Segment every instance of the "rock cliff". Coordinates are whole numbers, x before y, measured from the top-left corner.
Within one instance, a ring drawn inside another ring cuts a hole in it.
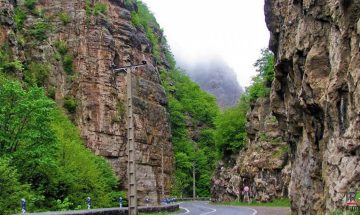
[[[47,65],[48,73],[42,84],[55,99],[59,105],[68,106],[69,113],[78,127],[88,147],[98,155],[103,156],[110,162],[114,170],[120,178],[121,186],[126,189],[127,167],[126,125],[127,121],[126,112],[126,80],[124,74],[116,73],[112,70],[111,65],[122,66],[139,63],[144,60],[148,62],[146,67],[136,69],[133,73],[132,79],[134,96],[133,100],[134,108],[135,137],[138,163],[138,187],[139,203],[143,205],[145,197],[149,197],[153,202],[158,202],[161,197],[162,186],[169,193],[171,176],[174,168],[172,145],[170,140],[171,136],[168,113],[166,109],[167,99],[159,77],[158,67],[167,63],[162,60],[156,61],[152,54],[152,46],[143,29],[132,26],[130,10],[126,9],[124,0],[103,0],[99,1],[87,0],[56,1],[40,0],[33,5],[24,5],[24,1],[16,1],[0,0],[0,42],[8,47],[11,57],[19,60],[27,66],[32,62]],[[19,23],[20,13],[14,8],[20,8],[26,14]],[[21,79],[27,78],[25,74],[19,72],[15,75]],[[163,153],[164,186],[162,183],[162,155]]]
[[[220,163],[215,171],[212,181],[212,198],[217,201],[229,201],[243,198],[242,192],[245,186],[250,187],[250,194],[253,199],[264,202],[269,201],[275,198],[282,198],[287,197],[287,189],[290,177],[290,165],[288,161],[288,144],[282,139],[283,133],[279,128],[279,123],[276,118],[272,115],[270,107],[270,102],[269,98],[259,98],[252,106],[247,115],[247,130],[249,141],[246,148],[237,154],[225,157]]]
[[[360,189],[360,111],[359,107],[360,89],[360,54],[359,50],[360,34],[360,2],[352,0],[265,0],[265,7],[266,23],[271,33],[270,48],[275,54],[277,59],[275,77],[272,88],[271,99],[272,110],[278,121],[290,147],[291,155],[291,178],[289,188],[292,209],[295,214],[323,214],[327,211],[333,211],[343,206],[343,200],[347,192]]]

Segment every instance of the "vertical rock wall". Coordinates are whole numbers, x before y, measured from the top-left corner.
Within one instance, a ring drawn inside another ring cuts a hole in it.
[[[157,65],[152,56],[152,47],[145,34],[142,30],[137,29],[132,25],[130,12],[125,8],[123,0],[90,0],[88,7],[85,0],[75,0],[59,1],[39,0],[35,9],[44,11],[44,17],[51,25],[51,31],[47,32],[47,39],[41,42],[33,41],[36,45],[29,41],[23,46],[11,41],[8,31],[13,35],[17,34],[12,18],[13,12],[12,7],[16,3],[21,7],[22,1],[12,2],[1,0],[0,5],[2,13],[7,13],[6,5],[10,6],[8,15],[1,15],[2,19],[7,17],[10,21],[1,19],[0,32],[0,41],[9,43],[12,49],[16,50],[15,56],[23,61],[38,61],[48,63],[51,69],[49,79],[44,86],[49,89],[55,88],[55,100],[62,106],[65,97],[73,97],[77,102],[76,112],[71,116],[80,129],[81,135],[89,148],[97,154],[103,156],[108,160],[119,177],[122,187],[126,190],[127,184],[126,115],[126,85],[125,74],[116,73],[111,69],[111,65],[122,66],[140,63],[144,60],[148,61],[146,67],[136,69],[133,74],[134,110],[135,137],[138,165],[138,189],[139,203],[144,205],[144,198],[149,197],[153,203],[157,203],[161,197],[162,183],[162,154],[164,158],[164,192],[169,193],[171,176],[174,170],[174,166],[169,117],[166,109],[167,101],[164,89],[161,85]],[[68,54],[73,57],[73,67],[74,73],[70,75],[64,71],[64,65],[56,54],[56,44],[59,40],[68,46]],[[33,14],[29,13],[24,24],[24,29],[30,29],[40,18]],[[95,14],[91,11],[97,3],[105,4],[107,8],[105,13]],[[69,23],[64,23],[60,18],[62,13],[69,17]]]
[[[269,98],[259,98],[252,106],[251,110],[247,113],[247,129],[249,140],[245,149],[239,152],[239,154],[233,155],[222,160],[215,171],[212,181],[212,198],[216,201],[229,201],[243,198],[242,192],[245,186],[250,187],[250,195],[253,200],[265,202],[270,201],[276,198],[286,198],[288,193],[288,188],[290,176],[290,165],[288,161],[288,156],[289,148],[286,142],[282,139],[283,133],[279,128],[278,120],[271,114],[270,102]]]
[[[353,0],[265,0],[265,12],[267,25],[271,33],[270,47],[276,55],[277,60],[275,78],[272,89],[271,98],[271,105],[274,113],[282,127],[286,139],[291,148],[291,159],[292,167],[289,191],[293,214],[323,214],[327,211],[332,211],[343,206],[343,200],[347,192],[351,191],[360,190],[360,84],[360,1]]]

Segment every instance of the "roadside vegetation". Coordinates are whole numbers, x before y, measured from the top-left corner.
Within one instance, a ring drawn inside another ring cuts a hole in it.
[[[21,198],[26,198],[29,211],[82,209],[86,208],[85,200],[88,195],[93,199],[94,207],[109,207],[118,205],[116,199],[125,194],[116,191],[118,182],[111,169],[104,159],[95,155],[85,147],[77,129],[67,117],[61,109],[57,108],[54,102],[46,96],[43,88],[29,86],[0,74],[0,174],[1,178],[0,183],[0,214],[13,214],[19,212],[19,203]]]
[[[275,199],[269,202],[259,202],[253,201],[248,203],[246,202],[239,201],[235,201],[220,203],[221,205],[238,206],[258,207],[290,207],[290,200],[288,199]]]

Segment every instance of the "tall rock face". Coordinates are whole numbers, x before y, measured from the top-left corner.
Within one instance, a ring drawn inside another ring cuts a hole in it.
[[[236,73],[223,61],[219,59],[214,58],[214,59],[207,61],[196,63],[193,65],[182,64],[191,78],[193,80],[200,85],[201,89],[215,96],[220,107],[223,108],[230,107],[236,105],[243,90],[238,83]]]
[[[294,214],[324,214],[328,211],[332,211],[343,206],[343,200],[347,192],[360,190],[360,76],[360,2],[353,0],[265,0],[265,11],[267,26],[271,32],[270,47],[275,54],[277,59],[275,78],[272,89],[271,98],[271,106],[291,149],[291,160],[292,166],[289,193],[291,200],[291,206]]]
[[[0,5],[0,41],[8,45],[14,58],[26,63],[35,62],[46,63],[49,68],[49,74],[44,84],[48,92],[54,91],[56,100],[59,105],[72,103],[73,110],[72,117],[78,127],[88,147],[98,155],[103,156],[108,160],[119,177],[121,185],[125,190],[127,186],[127,123],[126,84],[125,74],[115,72],[110,65],[126,66],[147,61],[146,67],[135,69],[132,76],[135,134],[137,167],[139,204],[144,204],[144,198],[149,197],[155,204],[161,197],[161,191],[163,186],[167,194],[170,189],[170,182],[174,167],[172,145],[170,141],[171,135],[168,113],[166,109],[167,101],[165,92],[160,82],[158,68],[162,63],[156,63],[152,55],[152,46],[142,29],[137,29],[132,25],[130,11],[125,8],[124,0],[111,0],[89,1],[81,0],[57,1],[39,0],[31,10],[20,1],[13,1],[1,0]],[[26,15],[22,29],[16,28],[13,18],[15,12],[14,7],[22,8]],[[39,23],[45,23],[44,38],[38,38]],[[22,78],[23,74],[17,74],[18,78]]]
[[[236,154],[224,158],[218,166],[212,179],[212,198],[216,201],[229,201],[243,198],[242,192],[245,186],[250,187],[250,194],[252,198],[258,201],[270,201],[276,198],[286,198],[288,193],[288,188],[290,176],[290,164],[288,158],[288,144],[282,139],[283,133],[279,127],[279,123],[276,118],[272,115],[270,107],[270,102],[269,98],[259,98],[252,106],[247,115],[247,129],[249,140],[247,148]]]

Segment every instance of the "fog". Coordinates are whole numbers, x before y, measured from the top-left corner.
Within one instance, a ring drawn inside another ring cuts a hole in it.
[[[237,103],[240,96],[243,90],[242,89],[237,81],[236,74],[226,63],[221,57],[215,57],[200,60],[190,63],[181,59],[178,60],[178,65],[186,71],[193,80],[199,84],[202,89],[208,92],[216,97],[218,102],[219,106],[223,108],[233,106]]]
[[[237,0],[164,0],[143,0],[149,7],[156,17],[160,25],[164,30],[166,36],[177,61],[187,62],[186,64],[194,65],[200,62],[209,62],[218,57],[222,58],[225,64],[232,68],[236,74],[238,82],[243,86],[248,86],[251,81],[251,77],[255,75],[255,70],[252,65],[260,55],[260,49],[267,47],[269,34],[265,24],[263,8],[264,0],[241,1]]]

